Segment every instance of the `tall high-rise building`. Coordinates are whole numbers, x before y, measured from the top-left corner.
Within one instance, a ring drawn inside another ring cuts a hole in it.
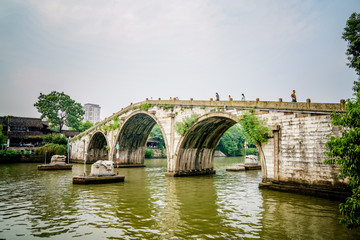
[[[96,104],[87,103],[86,105],[85,103],[83,108],[85,112],[84,121],[88,121],[92,123],[95,123],[100,122],[100,106]]]

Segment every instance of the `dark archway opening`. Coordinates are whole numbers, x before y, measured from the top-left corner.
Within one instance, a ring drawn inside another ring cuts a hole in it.
[[[87,153],[87,162],[95,162],[98,160],[107,160],[109,159],[108,152],[109,148],[105,137],[102,132],[96,132],[92,137],[90,141]]]
[[[114,161],[117,161],[117,152],[118,154],[119,164],[124,166],[144,166],[145,150],[146,152],[148,138],[151,131],[156,124],[156,121],[152,117],[147,114],[143,113],[138,113],[126,121],[119,134],[117,142],[119,149],[114,151],[113,156]]]
[[[179,166],[177,167],[179,175],[205,174],[214,173],[213,168],[213,159],[215,150],[218,143],[220,139],[227,130],[238,122],[230,118],[219,116],[214,116],[199,122],[186,134],[184,139],[179,150],[177,161]]]

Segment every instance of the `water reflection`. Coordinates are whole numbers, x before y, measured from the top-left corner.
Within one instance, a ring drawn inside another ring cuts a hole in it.
[[[146,160],[147,168],[136,168],[120,169],[120,173],[126,176],[125,182],[100,185],[72,185],[72,176],[83,175],[83,165],[74,165],[73,171],[37,171],[36,164],[0,165],[0,239],[39,239],[43,238],[58,239],[182,239],[248,239],[252,238],[271,239],[360,239],[359,230],[350,231],[338,224],[338,203],[319,198],[259,189],[258,184],[261,179],[261,171],[237,172],[226,172],[224,168],[244,161],[238,158],[217,158],[215,162],[216,175],[210,176],[179,178],[165,177],[166,167],[166,159]],[[87,171],[91,171],[89,165]]]
[[[360,239],[360,230],[348,230],[343,226],[338,223],[340,216],[338,213],[338,202],[325,199],[281,192],[276,192],[269,190],[262,190],[261,194],[263,197],[263,210],[264,208],[262,223],[263,228],[261,234],[262,239],[333,239]]]

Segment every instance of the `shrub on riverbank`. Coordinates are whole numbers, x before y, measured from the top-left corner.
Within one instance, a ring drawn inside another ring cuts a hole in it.
[[[151,158],[153,155],[153,150],[151,149],[146,148],[145,151],[145,158]]]
[[[0,160],[5,161],[7,161],[18,160],[21,156],[22,155],[21,151],[10,149],[6,150],[0,150]]]
[[[47,152],[47,156],[56,155],[66,155],[67,151],[67,146],[65,145],[56,144],[52,143],[49,143],[45,145],[41,147],[40,147],[35,150],[35,154],[40,155],[45,155],[46,150]]]
[[[246,149],[246,155],[258,155],[258,152],[256,148],[250,148]]]
[[[46,143],[58,144],[65,145],[67,144],[67,140],[65,136],[60,134],[49,134],[44,136],[43,141]]]

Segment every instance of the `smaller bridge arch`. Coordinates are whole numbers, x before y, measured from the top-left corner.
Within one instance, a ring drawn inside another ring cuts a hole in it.
[[[95,162],[98,160],[108,160],[109,158],[109,153],[108,155],[109,149],[109,145],[105,134],[101,131],[96,131],[90,138],[87,149],[87,162]]]
[[[121,127],[119,132],[115,138],[116,139],[112,153],[114,162],[117,160],[116,156],[117,150],[119,155],[119,164],[125,166],[144,166],[144,162],[146,145],[147,140],[150,133],[154,126],[158,124],[162,133],[164,137],[166,151],[168,151],[168,146],[163,127],[158,120],[154,115],[145,111],[139,110],[135,111],[127,117]],[[119,150],[114,147],[119,143]]]

